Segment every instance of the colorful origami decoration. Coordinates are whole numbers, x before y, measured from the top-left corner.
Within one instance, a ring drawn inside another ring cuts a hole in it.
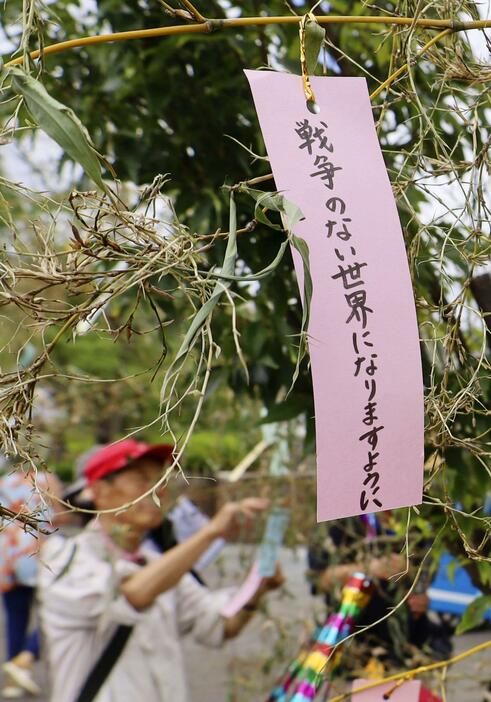
[[[352,633],[356,620],[369,601],[373,588],[371,581],[362,573],[355,573],[348,581],[343,589],[340,607],[338,612],[329,616],[324,625],[317,628],[314,632],[310,640],[300,651],[268,698],[267,702],[306,702],[314,700],[328,672],[333,669],[333,654],[334,648]]]

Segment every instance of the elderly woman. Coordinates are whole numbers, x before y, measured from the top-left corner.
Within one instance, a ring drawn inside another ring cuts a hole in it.
[[[210,522],[187,540],[162,554],[146,537],[149,531],[158,526],[166,509],[165,489],[155,488],[173,448],[167,445],[150,446],[130,438],[103,448],[91,457],[84,468],[99,516],[72,540],[49,539],[41,555],[47,567],[40,572],[40,617],[45,636],[52,683],[51,702],[106,702],[132,700],[151,702],[186,702],[187,694],[180,640],[183,634],[192,631],[197,641],[217,647],[226,639],[236,636],[251,617],[264,593],[282,583],[281,573],[262,581],[257,591],[235,615],[226,618],[221,612],[230,595],[222,591],[212,592],[199,584],[189,573],[194,564],[218,537],[229,538],[236,532],[239,521],[249,520],[269,506],[266,500],[252,498],[224,505]],[[147,491],[149,496],[137,501]]]

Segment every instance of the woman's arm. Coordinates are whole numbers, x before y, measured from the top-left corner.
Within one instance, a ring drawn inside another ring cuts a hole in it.
[[[238,528],[238,523],[241,517],[251,519],[268,507],[268,501],[260,498],[248,498],[236,503],[232,502],[226,503],[206,526],[187,540],[171,549],[155,560],[143,567],[123,581],[120,588],[121,592],[135,609],[140,610],[150,606],[158,595],[176,586],[182,576],[190,570],[194,564],[217,537],[230,538]]]
[[[352,563],[330,566],[323,571],[318,580],[318,586],[321,591],[325,592],[329,592],[334,585],[344,585],[355,572],[365,572],[371,578],[375,578],[379,580],[388,580],[393,576],[404,572],[406,568],[406,558],[400,554],[389,554],[391,555],[374,558],[367,563]]]

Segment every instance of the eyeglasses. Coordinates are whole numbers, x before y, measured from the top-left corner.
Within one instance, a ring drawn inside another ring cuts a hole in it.
[[[161,471],[154,469],[148,470],[144,467],[138,468],[126,467],[108,475],[103,479],[110,482],[119,477],[124,479],[125,485],[138,487],[142,492],[151,488],[158,482],[162,475]],[[166,485],[163,484],[156,488],[157,494],[162,494],[166,489]]]

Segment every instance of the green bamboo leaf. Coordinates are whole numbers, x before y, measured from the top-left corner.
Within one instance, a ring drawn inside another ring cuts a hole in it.
[[[235,275],[227,275],[222,272],[216,273],[212,271],[208,274],[212,277],[225,280],[234,281],[248,282],[261,280],[271,274],[278,266],[282,259],[289,242],[287,239],[280,245],[278,252],[272,262],[262,270],[254,274],[241,276]]]
[[[292,235],[292,244],[301,256],[303,264],[304,279],[303,284],[303,293],[302,300],[303,306],[302,329],[306,331],[308,327],[310,308],[313,290],[313,283],[310,271],[310,265],[309,250],[307,242],[298,236]]]
[[[23,97],[26,106],[34,122],[50,137],[57,143],[70,158],[82,166],[86,174],[102,191],[109,192],[102,179],[99,157],[86,129],[72,110],[53,98],[46,90],[42,84],[16,66],[10,69],[13,90]]]
[[[314,75],[317,65],[319,55],[325,36],[325,29],[320,26],[317,21],[309,17],[305,24],[305,53],[308,75]]]
[[[239,191],[249,195],[256,201],[255,212],[254,216],[257,221],[277,230],[286,229],[291,232],[296,224],[304,218],[302,211],[296,205],[292,203],[280,193],[262,191],[244,186],[240,186]],[[284,217],[284,228],[270,221],[263,211],[263,209],[279,212]]]
[[[289,393],[298,378],[301,362],[308,352],[307,343],[307,334],[310,312],[310,308],[313,290],[313,284],[310,269],[309,249],[307,243],[299,237],[293,234],[293,229],[304,217],[302,211],[280,193],[267,192],[242,186],[239,191],[246,193],[256,200],[255,217],[258,221],[264,221],[269,226],[276,229],[285,229],[289,234],[289,240],[291,244],[298,252],[302,258],[304,275],[302,300],[303,308],[299,347],[296,364]],[[283,227],[271,223],[262,211],[263,208],[279,212],[281,216]],[[277,261],[278,255],[275,260],[268,269]]]
[[[483,623],[486,612],[491,606],[491,595],[481,595],[471,602],[466,609],[460,622],[455,632],[458,635],[476,627]]]
[[[229,283],[225,283],[217,282],[209,299],[200,309],[195,316],[175,357],[174,362],[175,364],[184,356],[188,353],[193,343],[206,320],[212,312],[223,292],[225,288],[231,287]],[[235,269],[236,257],[237,259],[236,211],[235,200],[231,192],[230,205],[230,211],[229,234],[222,269],[224,276],[232,276]]]
[[[298,378],[301,362],[308,352],[307,341],[307,335],[310,313],[310,309],[313,290],[313,283],[310,271],[310,265],[309,250],[307,242],[296,235],[291,235],[292,246],[297,250],[302,259],[303,265],[303,289],[302,302],[303,308],[299,347],[296,364],[292,379],[292,382],[288,394],[292,390]]]
[[[455,581],[455,572],[457,568],[462,567],[463,563],[458,560],[459,559],[454,558],[449,564],[447,568],[447,574],[449,579],[452,584],[453,585]]]
[[[7,200],[0,191],[0,222],[2,222],[11,229],[15,229],[14,223],[12,218],[9,205]]]
[[[165,399],[168,385],[179,363],[183,362],[194,345],[199,333],[212,313],[225,289],[230,288],[230,282],[226,280],[222,281],[217,281],[210,297],[202,306],[195,315],[188,329],[177,353],[166,373],[163,382],[160,395],[162,403]],[[224,276],[233,276],[235,268],[237,256],[237,223],[236,208],[233,191],[230,194],[230,207],[229,234],[222,269]]]

